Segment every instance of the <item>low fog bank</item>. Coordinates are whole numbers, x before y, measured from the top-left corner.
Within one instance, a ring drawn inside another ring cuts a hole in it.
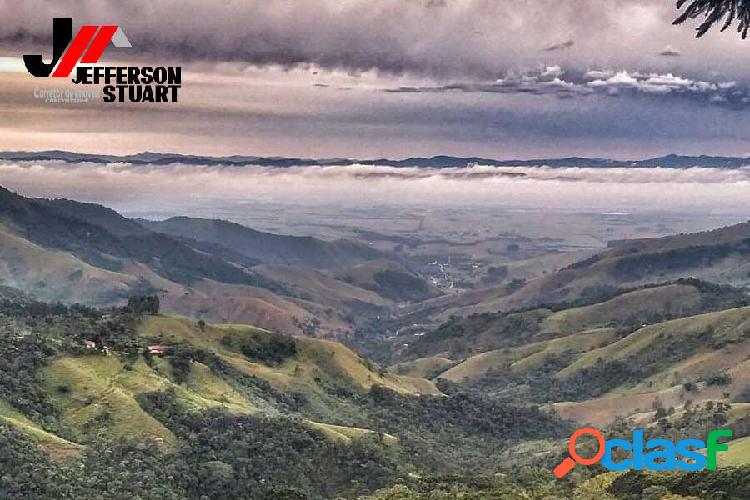
[[[252,202],[298,205],[383,206],[406,205],[433,207],[470,206],[529,209],[654,211],[659,210],[675,210],[743,214],[750,205],[750,167],[730,170],[707,168],[674,169],[662,168],[570,168],[477,166],[453,169],[401,168],[357,165],[329,167],[224,167],[176,164],[164,166],[135,166],[127,164],[71,164],[59,162],[0,162],[0,185],[27,196],[44,197],[62,197],[105,204],[126,212],[165,212],[190,213],[195,206],[207,206],[235,201],[245,206]]]

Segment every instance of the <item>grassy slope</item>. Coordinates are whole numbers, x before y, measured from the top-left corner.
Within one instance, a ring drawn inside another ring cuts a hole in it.
[[[154,442],[167,447],[175,443],[175,436],[158,421],[142,410],[137,400],[138,394],[172,389],[183,403],[196,410],[219,407],[234,413],[249,414],[267,411],[267,405],[240,392],[201,363],[193,362],[188,379],[182,384],[175,383],[168,360],[155,357],[150,367],[141,357],[127,367],[117,354],[92,353],[78,356],[64,356],[53,359],[41,373],[45,389],[60,409],[63,422],[82,436],[102,433],[112,437]],[[337,343],[298,337],[298,353],[294,359],[275,367],[250,362],[239,353],[226,348],[220,341],[225,336],[239,338],[251,332],[263,335],[275,335],[267,331],[244,325],[208,325],[203,332],[189,319],[178,317],[154,316],[146,319],[140,326],[140,334],[146,337],[160,337],[163,341],[187,343],[214,352],[244,373],[264,378],[278,388],[322,392],[325,381],[346,381],[355,389],[364,389],[380,384],[404,393],[436,393],[437,389],[427,380],[380,373],[351,351]],[[64,458],[77,454],[83,447],[45,431],[0,400],[0,418],[26,433],[41,444],[54,457]],[[352,440],[373,433],[367,429],[304,420],[305,425],[323,431],[330,439],[348,443]],[[381,435],[385,443],[393,444],[398,441],[391,435]]]
[[[710,329],[713,333],[712,338],[737,340],[741,338],[750,326],[750,308],[737,308],[713,313],[709,313],[660,323],[643,327],[618,341],[588,352],[558,374],[559,378],[569,378],[582,369],[593,366],[600,358],[608,361],[619,360],[624,360],[647,350],[656,348],[665,338],[676,337],[686,340],[703,334]],[[710,351],[706,345],[706,352]]]
[[[170,281],[158,275],[143,264],[126,262],[122,272],[113,272],[90,265],[67,252],[43,248],[19,236],[5,232],[0,226],[0,280],[3,284],[19,289],[45,301],[79,302],[96,305],[107,305],[122,301],[142,277],[163,291],[161,296],[164,309],[176,313],[202,316],[211,321],[240,321],[291,332],[299,331],[292,318],[307,319],[312,313],[289,298],[282,297],[268,290],[249,286],[225,284],[209,280],[198,281],[190,287]],[[329,324],[321,313],[322,323],[321,330],[330,331],[346,327],[342,324]]]
[[[496,350],[472,356],[439,376],[457,382],[464,380],[478,378],[494,369],[507,369],[517,373],[529,371],[541,365],[547,356],[569,352],[585,352],[612,341],[615,337],[613,329],[597,329],[547,341],[529,344],[516,348]]]
[[[201,280],[188,286],[170,281],[158,275],[143,264],[128,262],[124,269],[128,274],[145,279],[158,289],[162,310],[168,313],[201,318],[210,322],[251,324],[278,331],[296,333],[301,330],[294,320],[304,321],[314,316],[320,320],[319,332],[328,333],[350,329],[350,325],[342,323],[339,319],[325,314],[326,306],[279,295],[269,290],[251,286],[220,283],[212,280]]]
[[[346,302],[354,300],[377,306],[387,306],[389,301],[381,297],[374,292],[360,288],[348,283],[331,277],[319,271],[307,269],[299,269],[288,267],[263,266],[257,266],[254,270],[267,278],[283,284],[292,289],[316,297],[321,304],[344,309]]]
[[[719,466],[728,466],[745,465],[750,464],[750,437],[746,437],[735,440],[729,442],[729,447],[728,451],[719,453]]]
[[[421,358],[406,362],[397,364],[389,367],[389,371],[397,375],[413,377],[428,378],[434,378],[452,366],[454,362],[447,358],[439,356],[432,356],[434,357]]]
[[[329,439],[347,444],[353,440],[374,434],[372,430],[354,427],[348,427],[318,422],[306,421],[306,425],[311,428],[323,432]],[[389,434],[385,433],[382,436],[384,442],[390,445],[398,443],[398,438]]]
[[[112,296],[126,296],[129,288],[137,282],[136,278],[124,274],[107,271],[90,265],[65,252],[45,249],[22,238],[0,230],[0,279],[5,285],[14,287],[43,299],[51,301],[62,300],[69,302],[103,303],[111,301]]]
[[[674,284],[659,287],[639,290],[623,294],[607,301],[589,306],[569,309],[557,312],[545,320],[541,330],[559,333],[575,333],[596,326],[603,326],[612,322],[622,323],[632,316],[652,313],[663,314],[670,312],[679,313],[679,311],[696,309],[700,306],[701,297],[700,292],[693,286]]]
[[[231,285],[209,280],[204,280],[195,283],[182,293],[172,293],[162,296],[165,311],[178,314],[201,317],[210,322],[237,322],[260,325],[267,328],[291,333],[300,331],[294,321],[294,317],[303,320],[313,315],[310,312],[286,297],[282,297],[268,290],[242,285]]]
[[[603,253],[596,259],[578,264],[530,281],[522,288],[509,294],[504,287],[479,291],[465,296],[439,298],[441,308],[435,308],[429,303],[419,304],[416,308],[438,320],[445,320],[451,314],[463,315],[523,308],[542,303],[572,301],[581,296],[585,290],[611,286],[634,287],[650,283],[672,281],[679,278],[693,277],[712,282],[742,286],[749,283],[750,263],[747,258],[744,240],[750,238],[750,222],[704,233],[678,235],[661,239],[628,240]]]
[[[321,391],[321,382],[339,383],[346,382],[356,389],[368,389],[377,384],[400,392],[413,393],[438,393],[433,383],[423,379],[396,376],[379,370],[365,362],[361,357],[339,343],[297,336],[298,354],[275,367],[249,361],[237,348],[231,348],[222,343],[222,338],[226,336],[235,340],[232,345],[240,345],[242,338],[252,332],[263,335],[275,335],[268,331],[244,325],[209,325],[203,332],[189,319],[180,317],[151,316],[144,319],[140,327],[140,334],[145,337],[160,338],[167,342],[183,342],[206,349],[219,355],[241,372],[265,379],[278,388],[308,391]]]
[[[0,400],[0,419],[6,423],[25,433],[46,450],[49,455],[54,459],[63,459],[78,455],[82,447],[77,444],[64,439],[46,431],[4,402]]]
[[[613,360],[637,359],[642,356],[661,352],[676,341],[685,344],[693,341],[708,330],[712,331],[711,341],[718,345],[703,345],[686,358],[676,362],[660,362],[656,356],[656,372],[636,384],[621,386],[598,398],[572,403],[558,403],[554,405],[563,417],[598,424],[602,424],[612,420],[616,415],[630,415],[641,412],[650,412],[655,402],[679,408],[689,400],[695,403],[710,400],[724,400],[738,394],[750,384],[750,340],[746,337],[750,329],[750,308],[745,307],[690,317],[647,326],[610,345],[585,353],[567,367],[558,372],[556,376],[562,379],[570,378],[585,368],[594,366],[598,359]],[[682,385],[686,382],[694,382],[722,372],[731,376],[730,384],[709,386],[700,383],[696,389],[689,391]]]
[[[419,357],[448,353],[468,355],[501,348],[515,332],[503,328],[504,318],[512,316],[523,316],[523,323],[533,322],[539,327],[525,338],[525,342],[537,342],[594,329],[617,326],[639,326],[643,323],[666,317],[684,317],[698,314],[706,310],[706,298],[696,286],[682,283],[665,285],[636,290],[618,295],[613,298],[587,306],[569,308],[555,312],[541,308],[515,315],[490,314],[466,318],[458,322],[462,330],[446,338],[438,334],[425,336],[416,341],[411,348]]]
[[[89,356],[60,358],[49,365],[44,371],[44,378],[47,389],[61,409],[64,423],[84,434],[95,433],[104,430],[111,436],[149,440],[161,440],[169,444],[174,443],[174,436],[156,420],[141,409],[135,398],[136,392],[127,386],[137,385],[143,392],[166,388],[167,381],[137,366],[135,374],[125,374],[121,363],[115,358],[98,355]],[[128,377],[131,381],[127,385],[119,382],[122,377]],[[67,392],[62,391],[63,387],[67,388]]]

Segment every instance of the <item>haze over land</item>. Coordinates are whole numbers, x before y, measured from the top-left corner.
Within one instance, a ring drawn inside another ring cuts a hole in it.
[[[672,168],[501,167],[474,165],[463,168],[436,169],[369,165],[284,167],[180,165],[148,165],[68,163],[49,161],[25,163],[2,161],[0,165],[0,183],[29,196],[65,197],[108,204],[128,214],[161,217],[188,214],[207,216],[212,212],[225,218],[242,222],[252,221],[253,214],[247,212],[248,204],[276,204],[281,206],[315,205],[324,207],[329,204],[368,208],[404,206],[431,208],[443,206],[480,206],[501,209],[561,209],[567,211],[589,211],[645,213],[654,211],[681,212],[697,219],[694,228],[715,226],[717,216],[721,222],[740,221],[744,216],[750,182],[750,167],[723,169],[695,167],[682,169]]]

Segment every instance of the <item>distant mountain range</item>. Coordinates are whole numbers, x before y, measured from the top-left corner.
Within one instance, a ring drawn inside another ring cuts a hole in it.
[[[257,262],[275,265],[290,265],[306,268],[332,268],[362,263],[366,261],[389,257],[385,254],[360,243],[350,240],[325,241],[311,237],[304,237],[281,235],[260,232],[235,223],[221,220],[214,220],[184,217],[174,217],[163,221],[138,220],[142,227],[174,238],[208,243],[224,247]]]
[[[610,168],[616,167],[649,168],[659,167],[668,168],[688,168],[695,167],[718,168],[739,168],[750,165],[750,158],[711,156],[685,156],[673,154],[665,156],[640,160],[623,160],[577,157],[522,160],[501,160],[477,157],[460,157],[446,156],[418,157],[396,160],[386,158],[365,160],[341,158],[318,159],[281,157],[236,156],[217,157],[147,152],[122,156],[77,153],[61,151],[42,151],[40,152],[0,152],[0,159],[12,161],[48,161],[53,160],[74,163],[109,163],[118,162],[139,165],[163,165],[176,163],[203,165],[256,166],[284,167],[299,166],[341,166],[355,164],[400,167],[444,168],[459,168],[475,164],[495,166],[518,166],[585,167]]]
[[[395,300],[414,300],[413,288],[419,290],[418,299],[432,296],[434,291],[417,276],[397,262],[397,256],[374,249],[363,243],[344,239],[328,241],[315,238],[280,235],[262,232],[226,221],[176,217],[160,222],[129,219],[106,207],[63,199],[27,199],[0,186],[0,301],[9,289],[44,301],[101,305],[117,304],[138,293],[159,293],[164,311],[201,317],[211,321],[251,323],[263,327],[295,333],[312,325],[321,333],[348,331],[357,313],[385,308]]]

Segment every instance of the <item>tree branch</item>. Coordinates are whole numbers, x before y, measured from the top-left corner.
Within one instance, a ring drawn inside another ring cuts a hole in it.
[[[701,37],[706,33],[717,23],[725,19],[719,30],[723,31],[729,28],[732,24],[737,23],[737,30],[741,35],[743,39],[747,37],[750,26],[750,0],[677,0],[677,9],[686,8],[672,23],[676,25],[683,23],[689,19],[695,19],[701,17],[706,17],[696,29],[696,36]]]

